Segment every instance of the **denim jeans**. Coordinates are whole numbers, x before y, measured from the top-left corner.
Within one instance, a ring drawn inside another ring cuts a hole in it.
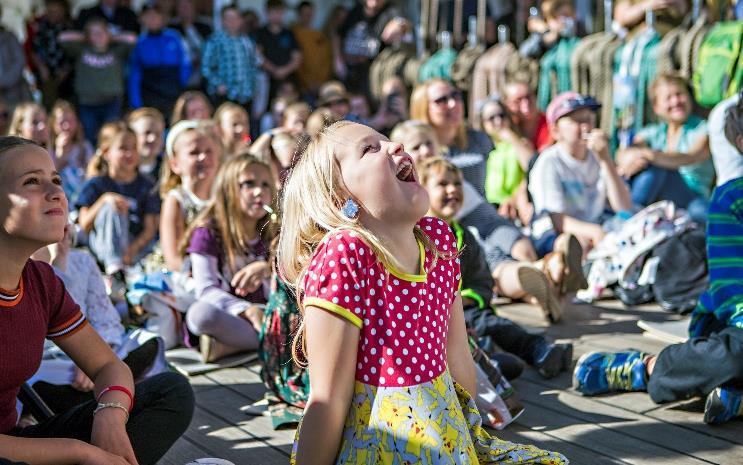
[[[637,174],[630,180],[631,192],[631,196],[633,204],[645,207],[657,201],[664,200],[671,200],[677,207],[686,208],[697,196],[686,184],[678,171],[662,168],[651,165],[649,167]]]
[[[84,130],[85,138],[95,146],[96,145],[98,132],[105,123],[118,120],[121,116],[122,104],[119,98],[110,102],[94,105],[89,105],[81,104],[77,105],[79,118]]]
[[[194,411],[194,395],[188,380],[176,373],[168,372],[150,377],[135,386],[135,404],[126,427],[131,443],[139,464],[144,465],[156,463],[185,431],[189,425]],[[90,443],[93,420],[93,412],[97,405],[96,400],[91,400],[50,418],[38,424],[14,430],[10,434],[14,436],[32,438],[72,438]],[[0,464],[9,463],[0,458]]]

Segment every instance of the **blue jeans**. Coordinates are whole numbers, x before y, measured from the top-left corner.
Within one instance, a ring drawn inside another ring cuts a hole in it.
[[[668,200],[673,202],[677,207],[686,209],[694,221],[706,222],[707,201],[690,189],[678,171],[650,165],[649,167],[634,176],[630,181],[630,191],[633,204],[644,207],[661,200]]]
[[[84,129],[85,138],[95,146],[96,145],[98,132],[105,123],[118,120],[121,116],[122,104],[120,98],[106,103],[94,105],[79,104],[77,107],[80,121]]]

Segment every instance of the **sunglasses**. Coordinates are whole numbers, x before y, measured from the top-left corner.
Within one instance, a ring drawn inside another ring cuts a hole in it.
[[[457,90],[453,90],[451,93],[441,96],[435,99],[433,99],[433,103],[440,106],[447,104],[451,100],[458,102],[462,99],[462,95],[461,91]]]
[[[504,113],[495,113],[491,115],[483,115],[483,121],[494,121],[498,119],[502,120],[502,119],[506,118],[506,114]]]

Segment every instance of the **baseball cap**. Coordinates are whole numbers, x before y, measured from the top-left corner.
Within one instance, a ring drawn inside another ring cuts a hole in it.
[[[560,94],[551,101],[546,110],[546,117],[548,124],[553,125],[562,117],[581,109],[587,108],[595,111],[602,106],[592,97],[585,96],[573,91],[568,91]]]

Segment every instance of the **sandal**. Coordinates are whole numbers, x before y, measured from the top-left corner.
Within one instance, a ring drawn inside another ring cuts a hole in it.
[[[538,304],[541,308],[545,316],[550,322],[555,323],[561,319],[562,313],[562,306],[560,300],[554,291],[550,281],[543,271],[530,264],[523,264],[517,271],[519,282],[525,293],[535,298]]]
[[[583,248],[577,238],[573,234],[562,233],[555,241],[553,251],[562,255],[563,264],[561,278],[555,285],[559,291],[560,295],[571,293],[588,287],[588,283],[583,272],[582,263]],[[552,275],[546,270],[544,270],[548,277]],[[545,256],[545,264],[549,261]]]

